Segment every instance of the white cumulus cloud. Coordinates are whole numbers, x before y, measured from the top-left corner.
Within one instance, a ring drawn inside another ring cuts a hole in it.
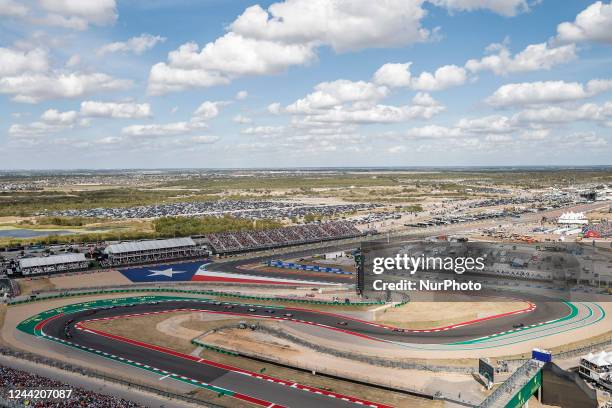
[[[201,120],[207,120],[212,119],[218,116],[220,112],[219,107],[227,104],[227,102],[218,101],[214,102],[209,101],[205,101],[198,107],[194,113],[194,118]]]
[[[430,91],[437,91],[464,84],[467,79],[467,75],[466,71],[463,67],[459,67],[455,65],[447,65],[439,68],[432,74],[428,72],[423,72],[417,77],[412,79],[412,88],[417,90]]]
[[[28,51],[21,51],[8,48],[0,48],[0,77],[18,74],[26,72],[43,72],[48,70],[49,66],[48,56],[45,50],[38,48]]]
[[[238,77],[249,75],[263,75],[281,72],[292,66],[308,64],[317,58],[316,49],[327,44],[339,52],[372,47],[398,46],[426,40],[430,33],[421,27],[420,22],[426,13],[422,6],[422,0],[390,0],[374,2],[368,0],[346,1],[311,0],[288,0],[270,5],[266,11],[259,4],[248,8],[228,26],[229,32],[200,48],[196,43],[186,43],[170,53],[167,62],[160,62],[152,67],[149,77],[149,93],[156,94],[187,89],[194,86],[203,87],[225,84]]]
[[[241,35],[262,40],[280,41],[286,43],[318,43],[330,45],[337,51],[343,51],[375,47],[399,46],[425,40],[429,33],[420,26],[420,21],[425,15],[421,0],[391,0],[381,1],[355,0],[350,2],[322,0],[288,0],[272,4],[266,11],[259,5],[248,7],[230,26],[232,31]]]
[[[599,93],[612,89],[612,80],[590,80],[586,85],[576,82],[554,81],[545,81],[518,83],[506,84],[497,89],[491,96],[486,99],[486,102],[493,106],[502,107],[516,105],[527,105],[549,103],[555,103],[578,100],[593,96]]]
[[[468,60],[465,66],[468,70],[475,73],[480,71],[489,70],[498,75],[505,75],[510,73],[525,72],[541,70],[550,70],[553,66],[573,61],[576,57],[575,52],[576,48],[574,44],[570,44],[557,47],[551,47],[546,43],[528,45],[524,50],[513,56],[505,45],[501,44],[496,44],[497,53],[486,56],[479,60],[475,59]]]
[[[360,102],[367,101],[371,102],[379,100],[387,96],[388,90],[386,87],[363,81],[353,81],[341,79],[335,81],[327,82],[323,82],[315,86],[315,91],[291,104],[285,108],[287,112],[294,113],[309,113],[316,110],[325,109],[341,105],[347,102]]]
[[[407,87],[421,91],[440,91],[451,87],[463,85],[467,79],[467,72],[463,67],[459,67],[455,65],[446,65],[438,68],[433,74],[426,71],[417,76],[411,75],[410,68],[412,63],[389,63],[385,64],[378,69],[373,76],[374,83],[391,87]]]
[[[9,94],[13,95],[13,100],[18,102],[35,103],[48,99],[69,98],[79,97],[96,92],[105,91],[120,90],[129,88],[132,84],[130,80],[117,79],[103,73],[64,73],[53,72],[49,73],[41,73],[25,74],[14,76],[8,76],[0,78],[0,94]]]
[[[35,23],[61,27],[80,30],[86,29],[91,24],[102,26],[113,24],[117,18],[117,10],[115,0],[97,0],[93,1],[73,0],[38,0],[42,9],[48,12],[46,16],[34,20]]]
[[[373,76],[373,80],[376,84],[389,86],[390,87],[407,87],[411,85],[411,78],[412,78],[410,70],[411,62],[407,63],[389,63],[385,64],[378,69]]]
[[[25,16],[28,12],[28,7],[13,0],[0,0],[0,16],[17,17],[21,17]]]
[[[603,42],[608,43],[612,42],[612,3],[605,4],[601,1],[597,1],[586,8],[577,15],[574,22],[564,22],[558,25],[557,30],[557,39],[561,41],[570,42],[579,42],[586,41]]]
[[[131,52],[137,55],[141,55],[146,51],[152,49],[157,44],[165,41],[166,37],[155,36],[148,34],[143,34],[137,37],[133,37],[123,42],[115,42],[107,44],[98,49],[97,54],[102,56],[108,53],[119,52],[127,53]]]
[[[146,118],[152,116],[151,108],[150,104],[146,103],[141,104],[124,102],[124,103],[91,101],[83,101],[81,104],[80,111],[81,115],[88,117],[95,117],[112,118],[127,119]]]
[[[121,133],[128,136],[145,137],[153,137],[168,136],[186,134],[199,129],[203,129],[207,127],[204,123],[197,121],[182,121],[180,122],[175,122],[164,124],[133,125],[125,127],[122,129]]]
[[[78,116],[78,112],[74,111],[69,111],[61,112],[55,109],[49,109],[44,112],[41,116],[42,120],[48,123],[52,123],[66,125],[71,125],[77,122]]]

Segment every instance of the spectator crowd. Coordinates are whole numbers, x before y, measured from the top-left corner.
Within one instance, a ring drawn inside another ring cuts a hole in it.
[[[362,233],[350,223],[345,221],[338,222],[316,223],[300,225],[257,231],[247,231],[227,232],[208,234],[207,237],[216,253],[222,253],[233,252],[300,244],[359,236]]]
[[[41,408],[72,408],[76,407],[99,408],[141,408],[142,406],[127,400],[120,398],[89,391],[76,387],[51,379],[27,372],[11,368],[4,366],[0,366],[0,389],[2,389],[2,398],[6,400],[10,400],[9,390],[44,389],[73,390],[69,398],[65,399],[29,399],[12,400],[28,407]]]

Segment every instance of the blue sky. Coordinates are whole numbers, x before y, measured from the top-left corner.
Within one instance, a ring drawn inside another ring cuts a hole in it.
[[[101,0],[86,2],[79,0],[0,0],[0,169],[216,167],[367,166],[610,164],[612,117],[612,3],[604,1],[500,0],[389,0],[374,2],[363,0],[291,0],[272,2],[206,0]]]

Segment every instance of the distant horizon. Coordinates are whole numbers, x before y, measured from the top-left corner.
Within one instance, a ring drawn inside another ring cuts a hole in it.
[[[304,167],[297,166],[293,167],[210,167],[188,167],[148,168],[144,167],[138,168],[87,168],[25,169],[0,169],[0,174],[4,173],[27,172],[40,172],[44,173],[61,172],[108,172],[131,171],[154,172],[193,171],[331,171],[354,170],[394,170],[398,171],[405,170],[455,170],[459,171],[465,169],[494,170],[554,170],[558,169],[579,170],[583,170],[612,169],[612,164],[590,165],[558,165],[552,164],[550,165],[470,165],[460,166],[456,165],[438,166],[351,166],[332,166],[324,167],[320,166]]]

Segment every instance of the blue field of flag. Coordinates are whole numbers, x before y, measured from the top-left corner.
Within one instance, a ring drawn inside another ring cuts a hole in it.
[[[178,281],[191,281],[192,278],[201,266],[206,264],[206,262],[199,261],[193,262],[157,265],[141,267],[120,268],[119,271],[132,282],[155,282]]]

